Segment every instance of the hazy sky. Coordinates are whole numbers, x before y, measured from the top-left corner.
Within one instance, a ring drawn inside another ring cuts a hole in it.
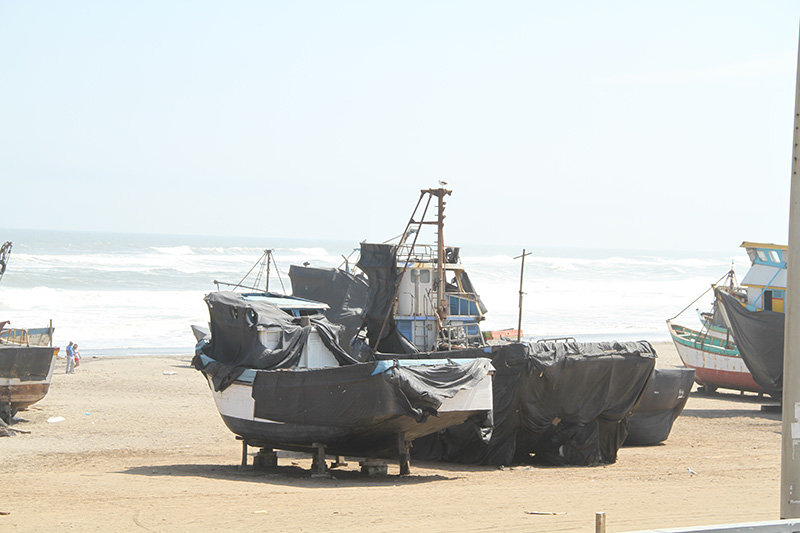
[[[742,240],[787,242],[792,137],[800,3],[793,1],[594,1],[203,2],[199,1],[74,2],[0,0],[0,227],[214,235],[380,240],[401,233],[420,192],[444,179],[454,191],[448,202],[447,237],[458,242],[658,249],[710,249],[737,251]]]

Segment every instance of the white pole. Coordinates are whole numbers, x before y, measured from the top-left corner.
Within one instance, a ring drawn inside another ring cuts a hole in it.
[[[800,286],[800,184],[798,174],[798,160],[800,153],[800,41],[798,47],[798,62],[793,140],[793,152],[790,199],[789,234],[787,258],[787,286],[785,320],[782,419],[781,480],[780,493],[781,497],[780,514],[781,519],[800,518],[800,322],[800,289],[795,290],[795,285]]]

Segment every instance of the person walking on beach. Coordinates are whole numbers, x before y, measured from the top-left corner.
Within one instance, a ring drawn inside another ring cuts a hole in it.
[[[73,345],[73,355],[74,359],[73,374],[74,372],[74,368],[78,366],[79,366],[82,357],[78,349],[78,345],[77,343]]]
[[[73,341],[70,341],[66,349],[67,354],[66,373],[74,373],[75,363],[75,347],[78,345],[73,345]]]

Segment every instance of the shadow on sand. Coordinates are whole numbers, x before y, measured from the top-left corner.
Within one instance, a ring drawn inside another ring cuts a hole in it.
[[[682,412],[680,417],[691,417],[711,419],[716,418],[741,417],[757,419],[781,420],[781,413],[779,408],[774,408],[781,403],[767,396],[760,396],[756,394],[743,394],[738,392],[718,391],[713,392],[693,391],[689,399],[720,400],[719,408],[712,407],[699,409],[690,407],[690,402]],[[768,410],[762,408],[762,406],[774,407]]]
[[[311,470],[296,465],[257,469],[249,466],[242,469],[234,465],[190,464],[178,464],[176,465],[161,465],[132,467],[117,473],[151,477],[173,476],[178,477],[203,477],[211,479],[218,479],[263,482],[271,484],[313,488],[337,488],[343,483],[351,487],[411,485],[424,483],[455,480],[460,478],[440,475],[415,475],[412,464],[412,474],[407,476],[391,475],[368,476],[355,469],[330,469],[330,477],[314,477]]]

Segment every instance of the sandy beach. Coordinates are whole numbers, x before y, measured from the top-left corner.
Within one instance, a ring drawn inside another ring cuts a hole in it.
[[[780,414],[762,413],[759,397],[727,391],[708,397],[694,391],[666,443],[650,447],[623,447],[616,464],[598,467],[516,467],[504,468],[413,462],[411,476],[399,477],[397,465],[390,465],[388,477],[364,477],[355,462],[333,471],[332,479],[311,478],[309,458],[295,456],[281,457],[279,468],[267,470],[239,469],[241,446],[219,417],[206,382],[190,365],[191,355],[180,357],[85,358],[74,375],[65,375],[63,360],[59,362],[49,394],[41,402],[18,414],[14,428],[31,433],[0,439],[0,483],[4,489],[0,505],[0,531],[225,531],[394,531],[399,530],[452,531],[594,531],[595,512],[606,512],[608,530],[618,532],[657,528],[777,519],[779,514]],[[660,368],[681,365],[671,343],[656,344]]]

